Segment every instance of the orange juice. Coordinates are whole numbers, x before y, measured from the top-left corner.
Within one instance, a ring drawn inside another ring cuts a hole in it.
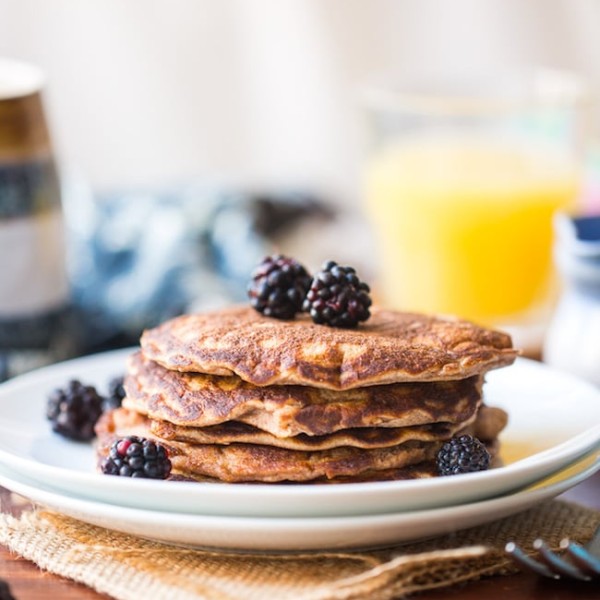
[[[388,146],[373,157],[367,168],[367,203],[381,247],[381,293],[385,304],[403,309],[460,315],[488,325],[510,322],[543,306],[547,301],[552,279],[552,215],[557,209],[569,206],[575,199],[578,189],[578,175],[575,165],[563,156],[544,148],[475,138],[462,139],[423,137]]]

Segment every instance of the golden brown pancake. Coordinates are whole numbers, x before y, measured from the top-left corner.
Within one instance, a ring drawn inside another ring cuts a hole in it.
[[[172,443],[152,434],[148,419],[137,413],[123,409],[115,409],[103,414],[96,425],[97,438],[96,445],[98,466],[106,456],[113,441],[119,437],[134,435],[154,439],[166,447],[171,455],[177,454],[177,450]],[[429,460],[417,464],[404,467],[377,470],[373,469],[368,469],[358,474],[330,478],[323,476],[313,479],[308,483],[343,483],[392,480],[431,477],[436,475],[435,461]],[[179,458],[175,462],[169,479],[174,480],[213,483],[224,483],[219,478],[196,471],[187,464],[184,456],[179,453]],[[286,484],[303,483],[303,481],[284,481],[277,482]],[[253,479],[243,480],[249,484]]]
[[[350,446],[364,448],[386,447],[396,445],[410,440],[431,441],[450,438],[460,433],[469,433],[483,442],[494,441],[506,425],[507,415],[503,410],[493,407],[482,407],[470,422],[459,424],[440,423],[429,426],[423,426],[399,428],[361,428],[342,430],[335,433],[321,436],[309,436],[302,434],[292,437],[280,438],[246,424],[233,421],[218,425],[201,428],[177,426],[167,422],[148,419],[147,425],[152,435],[167,441],[171,440],[193,444],[205,444],[210,443],[226,445],[233,443],[252,443],[306,451],[326,449],[342,446]]]
[[[255,442],[201,443],[169,439],[157,434],[154,422],[136,412],[121,408],[104,414],[97,425],[99,461],[107,452],[114,438],[135,435],[155,439],[167,447],[172,461],[174,475],[180,478],[198,480],[216,480],[228,482],[258,481],[267,482],[294,481],[311,481],[318,483],[331,480],[335,482],[368,481],[430,477],[435,475],[434,459],[442,444],[453,436],[478,429],[478,421],[463,428],[433,428],[429,431],[425,428],[415,428],[417,432],[402,434],[402,430],[364,429],[374,438],[365,440],[376,443],[378,434],[383,434],[382,443],[386,443],[386,434],[393,432],[398,436],[396,445],[388,446],[328,446],[326,441],[319,440],[318,449],[309,445],[307,450],[302,450],[306,443],[310,444],[315,439],[304,435],[294,447],[294,437],[284,441],[290,446],[277,447],[272,438],[265,439],[255,430]],[[493,457],[498,453],[498,443],[495,437],[486,442]],[[491,421],[500,422],[496,419],[490,419],[489,414],[483,419],[488,421],[488,431],[492,434]],[[357,432],[340,432],[332,437],[346,435],[351,439]],[[215,426],[217,430],[225,426]]]
[[[366,386],[405,382],[463,379],[513,362],[517,354],[508,335],[461,320],[385,310],[374,308],[370,319],[354,329],[341,329],[314,324],[306,314],[288,322],[265,317],[249,307],[235,307],[207,313],[183,315],[144,332],[140,341],[144,355],[171,370],[229,376],[234,375],[257,386],[286,385],[303,385],[335,390],[343,390]]]
[[[237,377],[225,377],[170,371],[136,353],[130,357],[125,385],[127,395],[123,402],[123,406],[149,416],[153,419],[188,427],[204,427],[232,421],[246,423],[282,438],[304,433],[310,435],[324,435],[343,429],[362,427],[409,427],[443,422],[456,424],[467,422],[473,417],[481,400],[482,377],[478,376],[451,381],[401,383],[338,391],[299,386],[275,386],[261,387],[250,384]]]
[[[478,408],[476,420],[472,423],[472,430],[471,434],[475,437],[484,442],[492,441],[496,439],[499,434],[506,426],[508,422],[508,415],[503,409],[496,407],[483,405]]]
[[[435,460],[429,460],[405,467],[396,469],[387,469],[366,471],[354,476],[342,476],[330,479],[322,478],[309,482],[316,484],[330,483],[328,484],[343,483],[358,483],[384,481],[392,481],[431,478],[439,476]],[[491,458],[490,463],[490,468],[496,468],[503,465],[499,457],[499,444],[496,440],[494,444],[486,445]]]
[[[512,363],[517,354],[508,335],[461,320],[374,309],[370,320],[355,329],[337,329],[314,324],[304,315],[288,322],[267,318],[248,307],[237,307],[198,315],[184,315],[143,333],[140,351],[130,356],[122,408],[106,413],[97,424],[99,460],[105,455],[114,438],[134,434],[156,440],[167,447],[173,467],[173,478],[197,481],[315,483],[336,483],[429,477],[435,476],[435,458],[442,444],[455,435],[472,432],[497,454],[497,435],[507,422],[505,412],[481,404],[483,377],[488,370]]]
[[[251,481],[271,483],[285,481],[309,481],[320,478],[332,479],[338,477],[360,477],[362,472],[402,468],[433,459],[436,455],[443,442],[425,442],[411,441],[400,445],[387,448],[367,449],[344,447],[312,452],[304,452],[273,447],[248,444],[233,444],[228,446],[210,445],[189,445],[173,442],[169,442],[170,456],[174,471],[184,475],[216,478],[224,482],[236,482]]]
[[[227,482],[257,481],[264,482],[297,481],[308,481],[319,478],[352,477],[359,476],[361,472],[401,468],[434,459],[443,441],[424,442],[413,440],[391,447],[370,449],[356,448],[346,446],[331,449],[314,451],[301,451],[254,444],[233,443],[229,445],[207,444],[190,444],[179,442],[158,440],[168,449],[174,473],[186,477],[208,477]],[[133,412],[112,411],[102,416],[97,428],[99,454],[104,456],[114,438],[129,435],[138,435],[148,438],[158,439],[150,433],[147,422],[141,415]]]
[[[461,424],[452,424],[441,423],[429,426],[393,428],[360,428],[341,430],[332,434],[313,436],[302,434],[296,436],[280,438],[249,425],[233,421],[218,425],[206,427],[182,427],[163,421],[149,420],[149,429],[152,434],[164,440],[184,442],[192,444],[213,444],[228,445],[234,443],[249,443],[298,450],[308,451],[329,449],[342,446],[349,446],[361,448],[377,448],[394,446],[411,440],[428,441],[447,439],[465,426]]]
[[[404,467],[376,470],[368,470],[352,476],[340,476],[329,479],[324,477],[312,481],[309,483],[318,484],[367,483],[369,482],[390,481],[431,478],[437,476],[437,468],[435,460],[428,460]]]
[[[305,482],[301,481],[288,481],[276,482],[281,485],[321,484],[361,483],[383,481],[402,480],[426,478],[431,478],[437,476],[437,470],[435,461],[424,461],[415,465],[394,469],[387,469],[366,471],[354,476],[343,476],[331,478],[323,477]],[[170,480],[194,482],[207,483],[226,483],[214,478],[192,474],[183,474],[172,472]],[[258,482],[246,481],[244,482],[236,482],[236,485],[257,483]],[[265,483],[268,485],[274,485],[271,483]]]

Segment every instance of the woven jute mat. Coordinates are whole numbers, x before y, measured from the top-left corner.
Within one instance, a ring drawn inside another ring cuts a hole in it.
[[[375,551],[268,554],[253,554],[187,549],[150,541],[90,525],[55,513],[37,510],[23,513],[18,517],[0,516],[0,543],[47,570],[85,584],[98,591],[122,600],[157,599],[182,600],[194,599],[211,600],[342,600],[363,598],[382,600],[403,597],[419,591],[446,586],[487,576],[507,574],[516,570],[503,554],[504,544],[511,539],[529,548],[536,537],[543,537],[554,550],[564,536],[585,544],[600,523],[600,512],[572,504],[554,500],[514,516],[485,525],[421,542]]]

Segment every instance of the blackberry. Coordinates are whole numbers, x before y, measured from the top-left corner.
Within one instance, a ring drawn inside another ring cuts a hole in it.
[[[111,445],[108,456],[102,461],[101,469],[104,474],[138,478],[165,479],[170,475],[172,465],[165,447],[151,440],[136,436],[129,436],[117,440]]]
[[[251,306],[266,316],[281,319],[291,319],[302,310],[302,303],[311,283],[311,277],[303,266],[295,260],[282,255],[273,255],[265,258],[256,268],[252,274],[252,278],[248,286],[247,291]]]
[[[323,264],[322,269],[314,277],[303,304],[303,310],[309,313],[313,321],[317,324],[323,324],[335,327],[351,328],[357,326],[359,322],[366,321],[370,316],[369,308],[372,304],[369,286],[359,279],[354,268],[340,265],[333,261],[329,261]]]
[[[69,439],[80,441],[89,441],[95,437],[94,427],[102,412],[103,397],[99,395],[94,386],[84,385],[78,380],[71,380],[65,388],[57,388],[48,396],[46,411],[46,416],[51,423],[53,431]]]
[[[126,394],[123,386],[124,380],[124,376],[116,376],[109,381],[108,386],[108,394],[103,401],[103,410],[106,411],[121,407],[122,401]]]
[[[473,436],[467,435],[461,435],[461,436],[453,438],[444,444],[437,454],[437,466],[439,475],[452,475],[487,470],[490,464],[490,455],[483,443]]]

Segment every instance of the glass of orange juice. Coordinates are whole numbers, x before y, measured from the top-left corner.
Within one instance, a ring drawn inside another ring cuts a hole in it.
[[[533,355],[539,350],[555,296],[552,254],[552,216],[558,209],[565,210],[577,203],[586,133],[586,96],[580,80],[569,74],[545,71],[526,79],[528,85],[504,85],[501,89],[437,91],[403,93],[384,88],[371,88],[367,94],[371,141],[365,173],[365,203],[379,246],[379,284],[376,288],[381,303],[398,309],[457,315],[488,326],[502,328],[512,333],[516,344]]]

